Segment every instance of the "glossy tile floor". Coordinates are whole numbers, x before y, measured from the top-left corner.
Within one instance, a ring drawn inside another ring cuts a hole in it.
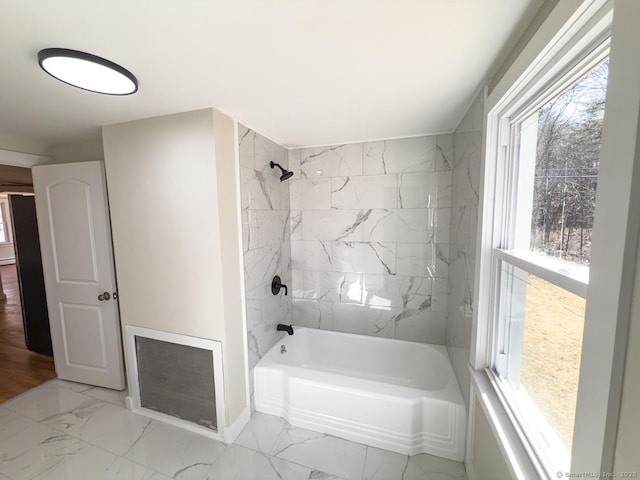
[[[52,380],[22,395],[0,405],[0,479],[103,480],[219,479],[274,480],[329,480],[352,479],[403,480],[425,479],[440,480],[466,480],[463,464],[428,455],[405,456],[291,426],[277,417],[256,413],[235,444],[227,445],[130,412],[124,408],[124,393],[56,380]]]

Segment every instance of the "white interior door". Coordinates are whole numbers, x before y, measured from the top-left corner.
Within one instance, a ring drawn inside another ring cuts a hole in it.
[[[125,387],[123,361],[112,246],[104,169],[103,162],[84,162],[67,164],[36,166],[32,168],[47,300],[56,370],[59,378],[119,390]]]

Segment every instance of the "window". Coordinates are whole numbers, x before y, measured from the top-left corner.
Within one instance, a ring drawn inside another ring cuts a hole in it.
[[[9,237],[7,227],[6,218],[5,214],[6,214],[6,201],[0,201],[0,243],[5,243],[9,242]]]
[[[490,352],[489,369],[500,396],[548,472],[568,471],[570,464],[581,354],[598,172],[600,143],[608,72],[608,61],[605,48],[599,48],[554,84],[531,97],[508,117],[501,119],[502,135],[505,140],[501,182],[496,187],[496,200],[500,205],[502,221],[492,254],[493,276],[493,328]]]

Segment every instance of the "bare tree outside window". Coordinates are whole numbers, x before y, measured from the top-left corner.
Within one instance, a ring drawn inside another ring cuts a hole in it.
[[[600,143],[609,63],[607,59],[589,72],[569,88],[542,107],[539,112],[531,238],[531,249],[581,264],[589,264],[600,151]]]

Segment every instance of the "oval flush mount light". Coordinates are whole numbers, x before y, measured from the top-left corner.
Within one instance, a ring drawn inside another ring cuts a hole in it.
[[[101,57],[87,53],[69,49],[57,48],[48,48],[38,51],[38,60],[42,69],[50,75],[59,80],[75,87],[97,93],[112,95],[129,95],[135,93],[139,87],[136,77],[130,72],[121,66]]]

